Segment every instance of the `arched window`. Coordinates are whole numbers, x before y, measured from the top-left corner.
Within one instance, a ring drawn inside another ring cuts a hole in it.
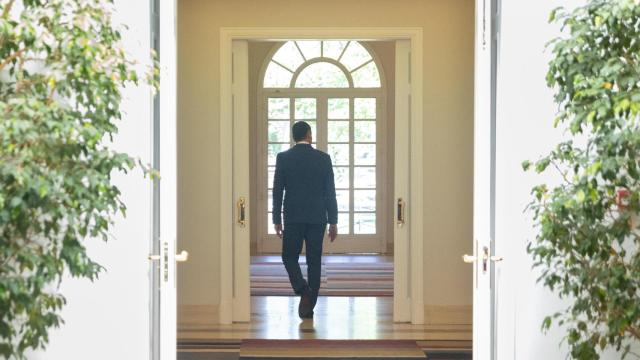
[[[263,88],[345,88],[349,87],[362,88],[381,88],[380,77],[377,66],[372,56],[363,45],[356,41],[290,41],[283,44],[272,57],[266,70],[263,83]]]
[[[302,120],[311,124],[315,147],[330,154],[333,163],[339,212],[339,231],[342,241],[327,245],[325,249],[334,252],[377,252],[386,242],[381,238],[379,221],[382,197],[380,193],[381,172],[384,150],[380,148],[383,128],[383,83],[378,64],[372,53],[361,42],[336,40],[327,41],[306,40],[302,41],[288,41],[278,45],[263,67],[262,85],[259,90],[260,112],[258,128],[262,134],[259,146],[264,149],[264,156],[258,163],[261,181],[259,198],[267,200],[258,205],[266,222],[260,221],[260,240],[265,243],[259,247],[263,252],[278,251],[280,242],[274,235],[271,221],[272,189],[276,155],[294,145],[290,136],[290,129],[294,122]]]

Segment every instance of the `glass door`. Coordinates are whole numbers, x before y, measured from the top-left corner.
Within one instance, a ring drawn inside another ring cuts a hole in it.
[[[378,188],[380,174],[378,161],[381,150],[377,142],[380,124],[379,117],[379,97],[374,96],[368,97],[322,95],[295,97],[266,97],[267,133],[267,160],[263,169],[268,175],[263,185],[267,191],[267,201],[263,209],[266,219],[264,234],[264,245],[270,249],[279,250],[281,240],[276,237],[271,223],[272,189],[276,155],[294,145],[290,136],[291,127],[295,121],[306,121],[311,125],[314,141],[312,146],[331,155],[333,166],[339,215],[338,221],[339,239],[333,243],[325,241],[324,253],[378,253],[386,251],[379,219],[382,197]]]

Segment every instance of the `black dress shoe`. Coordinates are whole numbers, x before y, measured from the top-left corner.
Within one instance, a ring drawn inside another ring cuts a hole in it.
[[[313,316],[313,305],[311,296],[310,291],[307,289],[302,292],[302,293],[299,305],[298,313],[300,318],[312,318]]]

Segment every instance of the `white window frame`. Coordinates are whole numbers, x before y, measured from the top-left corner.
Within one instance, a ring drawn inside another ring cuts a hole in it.
[[[355,121],[353,111],[355,98],[376,98],[376,189],[376,234],[354,234],[353,224],[354,214],[354,205],[353,192],[354,188],[350,187],[349,234],[339,234],[339,241],[331,243],[326,235],[323,247],[323,253],[385,253],[387,249],[387,240],[392,235],[387,232],[388,221],[384,221],[385,209],[388,209],[388,195],[385,186],[387,167],[385,151],[387,147],[386,128],[387,95],[385,78],[382,66],[375,52],[365,43],[359,42],[369,53],[373,59],[355,68],[350,72],[343,64],[336,60],[328,58],[317,58],[306,60],[294,70],[289,88],[265,88],[263,83],[266,71],[273,57],[285,42],[275,43],[263,62],[258,81],[257,110],[257,124],[259,157],[256,163],[256,179],[258,183],[258,204],[256,224],[257,250],[260,254],[281,253],[282,241],[276,235],[267,233],[272,221],[266,218],[268,211],[268,180],[267,165],[268,155],[266,150],[268,141],[265,135],[268,130],[268,118],[266,105],[269,98],[316,98],[316,118],[317,132],[314,136],[314,141],[319,145],[327,145],[327,134],[321,126],[322,122],[328,122],[326,103],[328,98],[349,98],[349,125],[353,125]],[[319,62],[327,62],[337,66],[344,72],[349,84],[349,88],[296,88],[295,84],[300,73],[310,65]],[[376,65],[380,80],[380,87],[372,88],[355,88],[351,73],[372,61]],[[351,128],[349,141],[351,158],[353,160],[354,132]],[[350,160],[350,184],[353,184],[354,164]],[[294,122],[294,108],[290,107],[290,125]]]

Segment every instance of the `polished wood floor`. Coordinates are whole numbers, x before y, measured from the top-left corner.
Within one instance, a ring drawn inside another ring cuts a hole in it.
[[[313,320],[302,320],[297,316],[298,297],[263,296],[265,297],[252,297],[252,314],[250,323],[235,323],[230,325],[210,324],[192,324],[181,322],[178,333],[179,342],[216,342],[235,341],[243,339],[399,339],[443,342],[447,344],[458,344],[454,347],[469,347],[471,339],[471,325],[415,325],[404,323],[394,323],[392,317],[393,301],[392,297],[319,297]]]
[[[383,255],[355,255],[351,254],[339,255],[330,255],[324,254],[322,258],[323,263],[353,263],[364,264],[387,263],[393,263],[393,256]],[[251,263],[260,263],[269,262],[282,263],[281,255],[256,255],[251,257]],[[305,263],[306,261],[304,254],[300,255],[300,263]]]

